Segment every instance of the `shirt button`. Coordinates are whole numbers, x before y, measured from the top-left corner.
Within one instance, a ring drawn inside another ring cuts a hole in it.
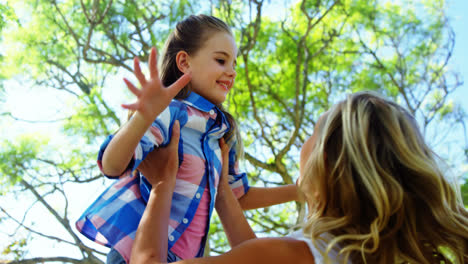
[[[209,112],[211,116],[212,115],[215,113],[213,109],[212,108]]]
[[[174,241],[174,236],[170,235],[169,238],[170,241]]]
[[[184,218],[183,221],[184,224],[187,224],[188,223],[188,219],[186,218]]]
[[[197,200],[198,199],[201,197],[200,193],[197,193],[196,196]]]

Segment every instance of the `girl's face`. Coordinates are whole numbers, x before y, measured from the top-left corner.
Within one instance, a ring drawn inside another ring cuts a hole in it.
[[[227,95],[233,85],[236,74],[235,70],[237,53],[237,47],[232,36],[225,32],[217,32],[212,35],[196,53],[188,57],[187,61],[192,75],[191,84],[192,90],[206,99],[215,104],[219,104],[225,101]]]

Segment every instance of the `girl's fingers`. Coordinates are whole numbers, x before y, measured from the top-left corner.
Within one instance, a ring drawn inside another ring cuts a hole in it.
[[[130,81],[125,78],[123,79],[128,88],[135,96],[140,97],[141,93],[141,91],[133,85]]]
[[[187,73],[182,76],[175,82],[170,86],[167,89],[167,91],[172,99],[173,98],[179,93],[180,89],[181,90],[190,82],[191,78],[191,73]]]
[[[146,84],[146,80],[145,77],[142,72],[139,64],[139,60],[136,56],[134,59],[134,73],[139,82],[142,87]]]
[[[121,104],[122,108],[129,110],[138,110],[139,106],[139,104],[138,103],[135,103],[131,104]]]
[[[157,66],[157,51],[155,47],[154,46],[151,50],[150,55],[148,61],[149,68],[150,72],[150,76],[152,80],[153,79],[159,78]]]

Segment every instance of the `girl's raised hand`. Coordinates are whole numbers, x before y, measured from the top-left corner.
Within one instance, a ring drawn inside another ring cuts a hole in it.
[[[140,89],[136,88],[130,81],[124,78],[124,81],[131,92],[137,97],[137,101],[132,104],[122,104],[123,108],[130,110],[138,111],[144,118],[151,122],[169,105],[171,101],[178,93],[181,89],[187,85],[191,78],[191,74],[187,73],[180,77],[178,80],[168,87],[164,86],[159,78],[157,66],[157,53],[156,48],[152,47],[148,61],[150,73],[150,78],[146,79],[140,68],[139,61],[136,56],[134,60],[134,73],[142,88]]]

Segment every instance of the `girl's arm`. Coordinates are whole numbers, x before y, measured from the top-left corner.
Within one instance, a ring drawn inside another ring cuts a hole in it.
[[[239,169],[239,161],[236,151],[237,140],[232,140],[229,153],[229,166],[230,184],[243,210],[256,209],[292,201],[301,201],[299,194],[298,196],[296,185],[292,184],[276,187],[249,187],[246,173],[240,172]]]
[[[248,192],[239,199],[239,202],[243,210],[247,210],[252,209],[261,208],[292,201],[301,201],[299,194],[298,196],[297,187],[295,184],[286,185],[277,187],[250,187]]]
[[[173,84],[166,89],[159,78],[157,66],[156,49],[152,47],[148,62],[150,73],[150,79],[147,80],[141,70],[138,58],[134,58],[134,73],[141,86],[141,90],[136,88],[132,83],[125,79],[124,80],[129,90],[138,98],[136,103],[130,104],[122,104],[123,108],[136,111],[133,118],[120,129],[109,143],[103,154],[102,161],[102,170],[105,175],[121,175],[126,168],[130,161],[137,145],[147,130],[155,119],[164,109],[168,107],[171,101],[184,86],[189,82],[191,78],[190,74],[185,74]]]
[[[223,162],[223,166],[216,198],[215,207],[220,218],[222,224],[230,245],[234,247],[245,241],[256,237],[247,221],[239,204],[228,183],[228,168],[229,156],[228,158],[229,147],[224,143],[224,139],[221,139],[221,147]]]
[[[114,176],[118,176],[122,174],[127,167],[140,140],[152,123],[152,121],[148,122],[139,112],[136,112],[131,119],[121,127],[111,140],[104,151],[102,158],[102,171],[105,175]]]

